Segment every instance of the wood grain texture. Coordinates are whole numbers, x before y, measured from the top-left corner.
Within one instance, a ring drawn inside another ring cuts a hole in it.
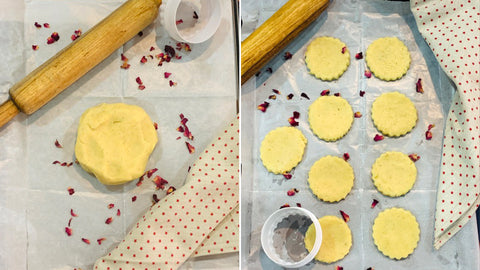
[[[328,6],[330,0],[290,0],[275,13],[264,23],[242,42],[241,47],[241,80],[242,84],[255,74],[269,61],[293,39],[322,13]]]
[[[162,1],[160,0],[129,0],[117,9],[111,14],[69,45],[36,69],[10,89],[10,94],[13,101],[21,111],[27,114],[31,114],[37,110],[73,83],[119,48],[125,43],[154,21],[158,14],[158,8]]]
[[[19,110],[11,100],[7,100],[1,105],[0,106],[0,128],[5,124],[8,122],[19,113]]]

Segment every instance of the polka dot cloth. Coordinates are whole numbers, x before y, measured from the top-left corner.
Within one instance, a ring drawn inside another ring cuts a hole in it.
[[[176,269],[191,256],[197,256],[238,251],[239,235],[238,211],[239,195],[239,134],[237,117],[206,149],[192,166],[184,186],[180,188],[150,208],[140,220],[136,223],[123,241],[113,250],[105,256],[96,261],[94,269],[111,270],[127,270],[140,269],[144,270],[162,269]]]
[[[438,249],[466,224],[479,206],[480,181],[480,113],[479,109],[480,103],[480,27],[480,1],[452,1],[440,0],[420,1],[411,1],[411,9],[416,19],[419,30],[432,50],[444,71],[456,85],[457,89],[446,121],[440,178],[437,195],[437,202],[435,220],[435,237],[434,246]]]

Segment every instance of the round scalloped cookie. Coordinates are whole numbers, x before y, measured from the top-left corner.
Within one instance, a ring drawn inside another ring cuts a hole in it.
[[[311,42],[308,46],[305,55],[305,61],[310,73],[321,80],[330,81],[338,79],[347,69],[350,63],[350,56],[349,51],[345,44],[337,38],[329,37],[318,37]]]
[[[125,104],[121,103],[109,104],[102,103],[85,111],[80,118],[75,148],[75,155],[81,166],[84,170],[95,175],[95,176],[101,183],[111,185],[121,184],[132,180],[139,177],[144,173],[149,157],[158,141],[157,132],[152,121],[145,111],[139,106]]]
[[[402,196],[403,195],[410,191],[416,181],[417,171],[415,164],[406,154],[399,152],[391,151],[383,153],[380,157],[378,157],[372,167],[371,173],[373,182],[379,192],[387,196],[394,197]]]
[[[420,236],[420,230],[419,225],[415,217],[411,212],[401,208],[397,208],[393,207],[385,210],[378,214],[374,221],[372,229],[373,233],[372,234],[374,242],[378,249],[380,251],[386,256],[392,259],[402,259],[407,257],[416,249]]]
[[[340,218],[335,216],[324,216],[318,220],[322,229],[322,243],[319,251],[314,258],[325,263],[332,263],[342,259],[348,254],[352,245],[352,238],[351,231],[347,223]],[[312,223],[307,230],[304,238],[305,246],[309,252],[312,250],[315,240],[316,234],[314,225]]]
[[[383,37],[385,38],[380,38],[372,42],[367,49],[366,52],[365,60],[370,71],[378,78],[382,80],[389,81],[398,80],[406,74],[409,68],[411,60],[410,54],[407,47],[396,37]]]
[[[260,157],[267,170],[276,174],[282,174],[288,172],[294,168],[302,159],[307,140],[303,134],[299,129],[292,127],[280,127],[269,132],[265,137],[261,144],[260,151]]]
[[[394,137],[398,137],[406,134],[412,130],[415,127],[417,119],[417,111],[412,101],[407,97],[405,95],[395,91],[382,94],[373,102],[371,112],[373,123],[381,133],[387,136]]]
[[[350,129],[353,122],[353,111],[348,101],[341,97],[333,96],[321,96],[311,104],[309,108],[309,123],[312,130],[319,138],[328,141],[335,141],[346,135]]]
[[[336,202],[345,198],[351,190],[354,182],[354,173],[351,165],[342,158],[331,156],[325,156],[314,163],[309,172],[308,181],[310,187],[313,193],[320,199],[327,202]]]

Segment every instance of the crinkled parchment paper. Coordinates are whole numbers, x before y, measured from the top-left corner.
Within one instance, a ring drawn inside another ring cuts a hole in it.
[[[379,269],[477,269],[479,253],[475,219],[471,221],[463,230],[438,251],[433,249],[433,233],[434,215],[445,114],[453,90],[451,84],[440,69],[432,53],[418,32],[408,3],[381,1],[332,1],[328,9],[282,52],[262,69],[260,75],[243,85],[242,90],[242,253],[242,264],[244,269],[281,269],[266,257],[260,245],[260,231],[267,217],[286,202],[293,206],[299,203],[318,217],[329,215],[340,216],[339,209],[351,215],[348,223],[353,235],[353,245],[349,254],[342,260],[331,265],[315,262],[309,264],[303,269],[332,269],[336,264],[346,269],[366,269],[370,266]],[[419,222],[421,231],[420,240],[414,253],[404,260],[396,261],[383,256],[377,249],[371,236],[373,221],[380,211],[391,207],[402,207],[412,212]],[[282,176],[267,172],[259,157],[259,146],[265,135],[274,128],[289,125],[288,120],[294,111],[300,112],[299,127],[308,140],[304,158],[294,170],[292,180],[287,180]],[[308,125],[308,107],[324,89],[330,89],[331,93],[340,93],[351,105],[354,112],[359,111],[364,116],[355,119],[351,129],[345,137],[335,142],[326,142],[319,139],[313,134]],[[344,152],[350,154],[349,162],[354,169],[355,179],[353,190],[345,199],[337,203],[326,203],[319,200],[313,195],[307,184],[308,172],[315,161],[326,155],[342,156]],[[373,138],[378,133],[370,117],[371,104],[380,93],[398,91],[409,97],[414,103],[418,111],[417,126],[408,135],[398,138],[388,138],[374,143]],[[396,82],[386,82],[373,77],[367,80],[364,75],[365,61],[353,58],[357,52],[364,52],[370,43],[376,39],[385,36],[396,36],[404,42],[411,54],[412,62],[407,74]],[[408,154],[415,153],[422,157],[415,163],[418,170],[417,180],[412,190],[403,197],[393,198],[384,196],[377,191],[372,183],[370,171],[375,159],[384,152],[394,150]],[[325,82],[317,79],[309,74],[304,62],[304,53],[309,42],[318,36],[334,36],[346,43],[351,55],[351,62],[347,71],[337,81]],[[242,8],[243,30],[242,39],[276,11],[286,1],[244,1]],[[425,94],[415,93],[415,83],[418,78],[422,79]],[[425,132],[429,124],[434,124],[432,141],[425,140]],[[271,103],[265,114],[255,108],[265,101]],[[280,90],[282,95],[276,95],[276,100],[268,100],[268,96],[273,94],[272,89]],[[292,188],[298,188],[300,192],[290,198],[286,192]],[[291,60],[285,61],[282,56],[286,50],[294,54]],[[371,205],[374,198],[380,203],[372,210]],[[290,93],[295,95],[290,101],[285,98]],[[360,97],[359,90],[366,91],[364,97]],[[304,92],[311,100],[299,96]],[[267,71],[268,66],[273,69],[273,74]]]
[[[86,109],[103,102],[123,102],[142,106],[158,126],[159,141],[146,168],[159,168],[156,174],[169,181],[169,186],[179,187],[183,184],[188,168],[211,140],[211,136],[226,125],[236,114],[237,91],[235,41],[231,1],[222,1],[222,19],[219,29],[211,39],[202,44],[191,44],[192,52],[179,51],[182,58],[157,66],[158,60],[151,60],[147,55],[160,53],[166,44],[176,47],[176,41],[170,39],[157,20],[143,31],[143,36],[137,36],[29,118],[22,113],[0,130],[0,269],[91,269],[94,262],[121,241],[132,225],[152,203],[152,195],[165,196],[165,190],[156,190],[153,182],[146,178],[138,188],[135,181],[121,186],[104,186],[76,165],[67,168],[51,164],[56,161],[74,162],[74,145],[79,118]],[[31,0],[22,1],[0,0],[0,49],[2,56],[0,63],[0,102],[6,100],[11,86],[70,42],[75,30],[80,29],[85,32],[124,2],[116,0]],[[238,268],[237,253],[214,258],[208,257],[187,261],[184,268]],[[180,112],[189,119],[187,124],[194,136],[193,144],[197,151],[190,155],[185,144],[186,139],[176,129],[180,124]],[[71,220],[73,234],[70,238],[64,233],[70,217],[70,208],[78,215]],[[55,31],[59,33],[61,40],[47,46],[46,39]],[[121,52],[127,57],[131,66],[128,70],[121,69]],[[50,23],[50,28],[35,28],[34,22]],[[146,89],[141,92],[135,80],[139,75]],[[67,191],[68,186],[74,188],[75,192],[71,197]],[[173,73],[168,80],[164,78],[164,71]],[[64,148],[55,148],[54,141],[59,141]],[[113,216],[113,222],[107,226],[105,219]],[[80,238],[90,239],[91,245],[84,244]],[[145,55],[149,61],[141,65],[140,60]],[[173,87],[168,86],[170,79],[178,84]],[[40,47],[36,52],[31,49],[34,43]],[[96,239],[107,238],[99,246]],[[109,203],[116,204],[113,209],[106,208]],[[116,216],[117,208],[121,213],[121,217]],[[132,203],[133,195],[138,198]]]

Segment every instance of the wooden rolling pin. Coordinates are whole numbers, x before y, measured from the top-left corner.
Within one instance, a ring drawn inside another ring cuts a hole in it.
[[[0,128],[21,111],[27,114],[32,114],[102,61],[155,20],[158,14],[158,9],[163,0],[128,0],[111,14],[69,45],[29,74],[9,90],[11,99],[0,105]]]
[[[293,39],[322,13],[328,6],[330,0],[290,0],[285,4],[265,22],[241,43],[241,80],[242,84],[255,74],[270,60],[276,55]]]

